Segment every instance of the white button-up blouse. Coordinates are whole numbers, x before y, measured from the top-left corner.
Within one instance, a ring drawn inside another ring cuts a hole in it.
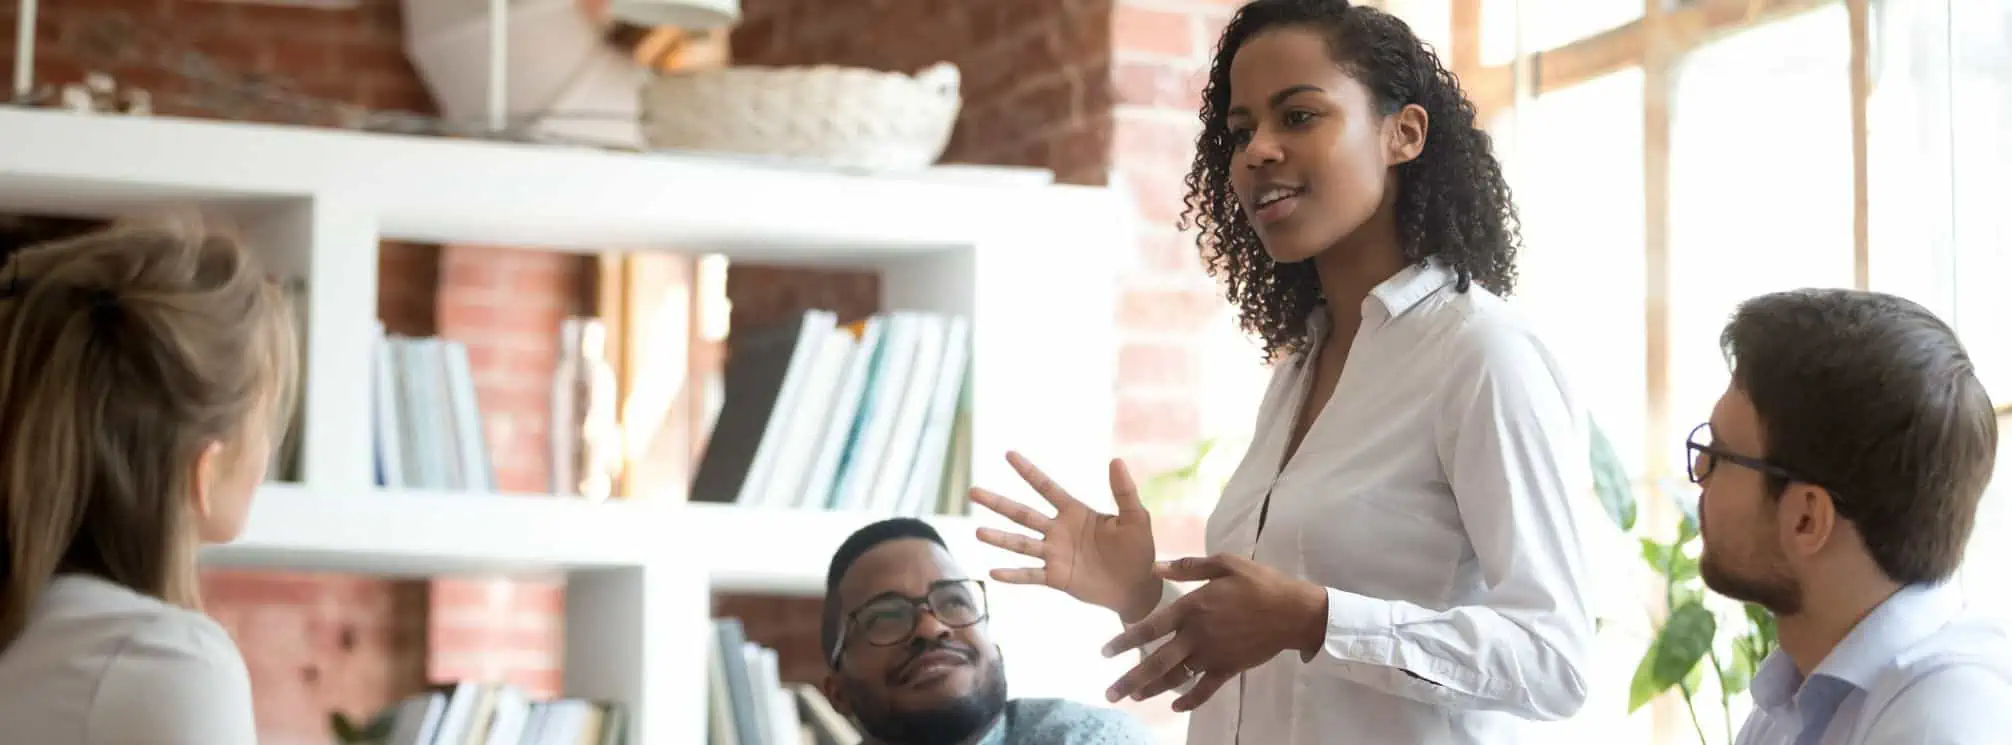
[[[1226,684],[1190,716],[1190,745],[1504,745],[1517,742],[1523,720],[1568,718],[1585,702],[1594,628],[1576,512],[1593,499],[1586,418],[1549,351],[1522,316],[1478,285],[1459,293],[1451,270],[1433,261],[1401,272],[1372,291],[1336,388],[1290,460],[1280,467],[1319,349],[1276,365],[1249,449],[1207,522],[1207,551],[1240,554],[1327,588],[1327,641],[1310,662],[1289,650]],[[1325,309],[1314,314],[1313,339],[1324,337]]]

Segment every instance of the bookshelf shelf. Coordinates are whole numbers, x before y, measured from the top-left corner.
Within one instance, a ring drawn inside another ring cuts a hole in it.
[[[1063,484],[1102,485],[1113,432],[1117,264],[1132,250],[1130,195],[1110,189],[1051,185],[1045,171],[1002,168],[939,168],[902,176],[849,173],[690,155],[624,153],[159,117],[130,118],[0,107],[0,211],[100,217],[188,205],[233,215],[279,274],[302,282],[306,323],[299,482],[263,488],[241,541],[204,552],[207,565],[417,576],[475,573],[557,573],[567,578],[565,695],[627,703],[633,745],[695,745],[705,740],[704,688],[712,596],[715,591],[818,594],[831,550],[870,515],[682,503],[680,494],[648,502],[593,503],[548,497],[379,489],[375,483],[372,401],[379,241],[465,242],[584,253],[627,250],[722,254],[731,259],[877,270],[883,308],[952,314],[969,320],[968,439],[971,482],[1010,490],[1020,482],[999,456],[1010,448],[1026,453]],[[1013,651],[1013,694],[1097,700],[1111,676],[1088,673],[1116,622],[1044,588],[997,588],[993,636]],[[971,573],[1018,562],[976,542],[971,529],[993,517],[938,517],[933,520]]]
[[[694,503],[686,506],[681,519],[685,533],[695,542],[703,541],[708,548],[707,572],[714,590],[747,593],[810,596],[823,595],[827,560],[848,534],[880,517],[862,512],[746,508],[719,504]],[[973,536],[980,518],[956,516],[935,516],[927,519],[945,538],[968,571],[977,574],[1005,560],[998,551],[976,541]]]
[[[11,143],[35,143],[39,146],[0,148],[0,208],[94,215],[187,200],[255,209],[270,201],[339,193],[375,216],[384,237],[425,242],[473,242],[574,251],[700,246],[744,258],[853,261],[968,245],[985,238],[983,223],[971,222],[969,201],[1007,189],[1034,195],[1062,187],[1041,186],[1041,170],[958,167],[895,177],[806,170],[757,161],[698,155],[618,153],[580,148],[403,136],[162,117],[136,118],[0,107],[0,129]]]
[[[210,565],[406,576],[549,573],[645,566],[663,549],[663,526],[672,524],[675,505],[640,503],[597,503],[543,496],[368,489],[342,493],[314,490],[294,485],[263,486],[254,503],[244,535],[235,543],[206,549],[203,560]]]

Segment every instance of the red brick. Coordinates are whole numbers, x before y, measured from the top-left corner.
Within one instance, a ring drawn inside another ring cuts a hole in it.
[[[1127,387],[1195,386],[1202,380],[1197,350],[1188,345],[1163,342],[1134,342],[1124,343],[1119,350],[1117,375],[1121,385]]]
[[[1201,251],[1193,233],[1166,228],[1162,226],[1141,226],[1138,230],[1140,266],[1143,274],[1162,277],[1168,276],[1201,278],[1206,276],[1206,269],[1201,260]]]
[[[1164,290],[1130,290],[1121,294],[1118,319],[1121,329],[1148,329],[1189,333],[1203,333],[1210,322],[1221,312],[1223,301],[1214,295],[1198,291]]]
[[[1184,512],[1163,511],[1152,516],[1156,552],[1164,559],[1168,559],[1205,554],[1206,521],[1204,516]]]
[[[1118,104],[1167,109],[1185,113],[1198,111],[1203,87],[1207,77],[1207,67],[1184,62],[1164,61],[1126,60],[1113,63],[1112,78]]]
[[[1113,44],[1116,51],[1126,54],[1138,54],[1185,59],[1198,55],[1193,18],[1189,13],[1134,6],[1122,1],[1117,6],[1112,24],[1114,33]]]
[[[425,654],[425,600],[422,583],[381,581],[342,576],[211,570],[203,575],[209,613],[230,631],[246,657],[254,689],[254,705],[262,742],[327,743],[326,718],[331,710],[366,716],[418,690],[423,682]]]
[[[1194,395],[1130,395],[1122,392],[1117,399],[1115,435],[1122,442],[1148,444],[1192,444],[1202,437],[1200,402]]]
[[[363,72],[345,64],[349,60],[338,60],[336,43],[327,39],[301,38],[267,45],[269,55],[267,65],[269,70],[303,81],[324,81],[338,77],[355,77]]]
[[[557,694],[563,642],[563,587],[553,582],[495,579],[445,579],[432,582],[431,596],[432,606],[430,633],[433,643],[427,666],[428,677],[438,680],[469,679],[512,682],[528,687],[533,695],[548,696]]]
[[[1114,143],[1120,164],[1125,167],[1167,167],[1185,173],[1193,158],[1200,126],[1191,113],[1123,112],[1115,120]]]
[[[731,617],[740,619],[750,640],[777,650],[781,679],[787,682],[817,683],[821,681],[828,669],[821,648],[821,618],[823,598],[760,596],[721,594],[713,598],[712,617]]]
[[[1046,152],[1044,162],[1056,171],[1056,180],[1061,183],[1094,186],[1108,185],[1113,145],[1113,123],[1109,112],[1090,112],[1049,135],[1045,144]]]

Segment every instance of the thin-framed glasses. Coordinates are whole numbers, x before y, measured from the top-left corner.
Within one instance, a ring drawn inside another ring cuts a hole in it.
[[[891,592],[878,595],[845,615],[831,653],[830,665],[837,670],[844,649],[851,639],[862,639],[872,646],[887,647],[902,644],[912,637],[925,610],[934,615],[941,624],[950,628],[965,628],[986,620],[990,616],[984,581],[973,579],[955,579],[933,582],[924,596],[916,597]]]
[[[1712,473],[1720,460],[1786,481],[1793,481],[1812,484],[1816,483],[1800,476],[1789,470],[1759,458],[1737,454],[1700,442],[1700,435],[1709,435],[1709,422],[1696,426],[1687,439],[1688,459],[1687,463],[1688,477],[1693,484],[1700,484]]]

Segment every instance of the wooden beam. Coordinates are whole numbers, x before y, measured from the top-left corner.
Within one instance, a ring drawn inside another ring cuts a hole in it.
[[[1673,68],[1678,57],[1669,34],[1661,32],[1670,19],[1661,0],[1643,0],[1644,14],[1634,27],[1649,30],[1635,35],[1636,63],[1643,67],[1643,141],[1642,162],[1644,221],[1644,336],[1645,426],[1644,483],[1659,484],[1672,476],[1670,453],[1676,431],[1672,423],[1671,333],[1670,166],[1671,99],[1674,87]],[[1681,730],[1685,720],[1671,696],[1664,695],[1653,705],[1651,717],[1657,742],[1678,742],[1672,735]],[[1672,539],[1681,518],[1671,500],[1653,498],[1646,503],[1643,517],[1650,529]]]
[[[595,283],[596,312],[607,330],[606,358],[617,378],[617,406],[623,429],[625,464],[615,497],[628,498],[670,491],[675,483],[688,483],[696,448],[703,443],[705,418],[702,406],[678,405],[700,400],[702,373],[699,362],[717,367],[719,353],[700,338],[697,317],[700,303],[698,260],[688,255],[610,252],[597,256]],[[655,73],[721,68],[732,64],[728,33],[722,32],[691,34],[672,28],[647,29],[619,24],[606,34],[609,42]],[[650,421],[632,421],[634,395],[640,386],[662,384],[651,377],[684,381],[673,415]],[[646,370],[646,348],[667,341],[687,346],[686,370]],[[649,433],[647,456],[634,457],[639,433]],[[686,303],[685,314],[665,313],[666,303]]]
[[[1451,38],[1450,58],[1446,62],[1464,88],[1471,86],[1471,81],[1480,76],[1483,66],[1481,52],[1481,0],[1451,0],[1449,19]],[[1488,108],[1485,103],[1506,100],[1499,97],[1477,97],[1469,87],[1470,100],[1477,105],[1478,123],[1484,126],[1492,114],[1500,110]]]
[[[1870,0],[1846,0],[1851,43],[1850,64],[1854,214],[1853,231],[1854,265],[1854,287],[1867,290],[1870,286],[1871,250],[1869,232],[1869,101],[1872,86],[1870,63]]]
[[[1648,436],[1647,475],[1652,482],[1669,476],[1669,437],[1675,433],[1670,408],[1671,381],[1670,306],[1672,264],[1670,246],[1671,185],[1670,170],[1671,98],[1674,86],[1672,72],[1677,56],[1666,34],[1647,34],[1642,52],[1643,82],[1643,148],[1645,348],[1646,418]],[[1647,0],[1643,22],[1653,27],[1670,17],[1661,10],[1658,0]]]
[[[1658,21],[1651,23],[1647,12],[1638,20],[1552,49],[1532,52],[1537,59],[1534,94],[1542,95],[1642,63],[1652,39],[1674,59],[1725,34],[1816,9],[1833,0],[1700,0],[1679,9],[1657,12]],[[1516,72],[1513,64],[1478,68],[1462,82],[1477,108],[1487,109],[1514,104]]]
[[[1451,0],[1449,15],[1451,38],[1451,57],[1448,62],[1455,74],[1464,76],[1483,68],[1481,52],[1481,29],[1482,23],[1481,0]]]

